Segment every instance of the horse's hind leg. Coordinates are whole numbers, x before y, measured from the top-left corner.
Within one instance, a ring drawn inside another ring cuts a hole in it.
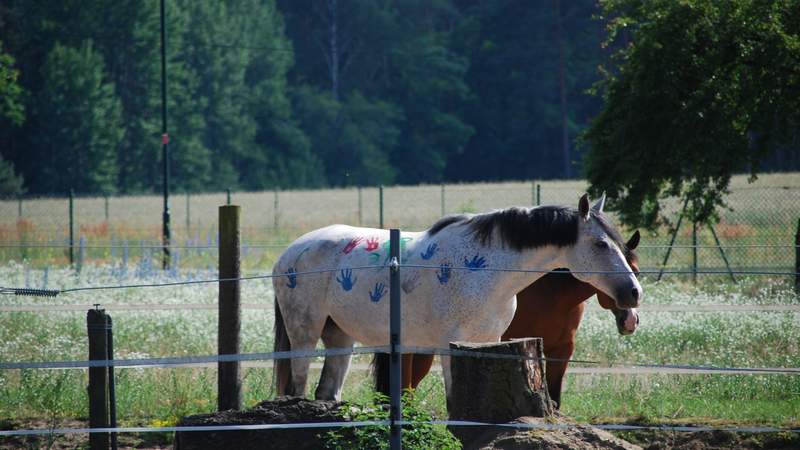
[[[346,355],[326,356],[322,372],[318,386],[315,393],[316,400],[340,400],[343,385],[351,360],[351,354]],[[338,325],[329,317],[325,323],[322,333],[322,338],[326,349],[337,348],[352,348],[355,340],[343,332]]]
[[[314,317],[314,314],[304,314],[303,316],[295,316],[290,319],[286,317],[288,323],[294,324],[291,326],[287,326],[287,332],[291,345],[291,351],[314,351],[320,337],[325,322],[325,318]],[[296,358],[291,359],[291,395],[303,397],[305,396],[310,363],[312,358],[304,357]],[[303,320],[296,320],[302,317]]]

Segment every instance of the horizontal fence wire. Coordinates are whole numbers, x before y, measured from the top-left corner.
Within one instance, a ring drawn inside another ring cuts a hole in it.
[[[655,425],[585,423],[566,424],[550,423],[492,423],[457,420],[445,420],[415,421],[401,420],[396,423],[401,426],[436,425],[455,427],[494,427],[524,430],[538,430],[551,431],[577,429],[589,427],[608,431],[631,431],[642,430],[688,432],[711,432],[720,431],[725,432],[758,434],[771,433],[800,433],[800,428],[793,428],[750,426],[701,426]],[[375,421],[286,423],[282,424],[258,424],[191,426],[145,427],[68,428],[11,430],[0,430],[0,436],[19,436],[56,435],[86,433],[140,433],[193,432],[244,431],[332,428],[350,428],[372,426],[388,426],[392,423],[388,420]]]
[[[72,247],[76,248],[93,249],[161,249],[168,248],[170,249],[207,250],[211,249],[218,250],[218,245],[173,245],[153,244],[141,245],[133,242],[129,245],[119,244],[84,244],[76,243],[71,245],[67,243],[50,244],[30,243],[32,244],[20,243],[7,243],[0,243],[0,248],[68,248]],[[292,242],[269,244],[251,244],[244,242],[239,245],[249,248],[285,248]]]
[[[162,249],[166,248],[175,249],[218,249],[218,245],[188,245],[172,244],[168,245],[152,243],[142,245],[136,240],[129,240],[129,245],[121,244],[82,244],[78,242],[74,244],[64,243],[54,243],[20,242],[10,241],[0,242],[0,248],[58,248],[81,247],[87,249]],[[712,249],[763,248],[800,248],[800,245],[792,244],[723,244],[719,245],[707,244],[676,244],[672,245],[666,244],[640,244],[636,249],[655,248],[708,248]],[[255,248],[287,248],[292,242],[288,242],[260,243],[253,243],[241,242],[242,247]]]
[[[100,360],[21,362],[0,362],[0,370],[59,369],[83,369],[91,367],[148,368],[163,368],[171,366],[219,362],[263,361],[282,359],[312,358],[319,357],[379,353],[389,353],[390,346],[374,346],[372,347],[352,347],[312,350],[288,351],[261,353],[233,354],[175,357]],[[750,374],[771,374],[794,375],[800,374],[800,368],[771,368],[733,367],[679,364],[654,364],[620,361],[610,361],[558,358],[503,354],[475,351],[455,350],[447,348],[408,346],[399,346],[398,352],[408,354],[431,354],[448,356],[516,360],[530,360],[560,362],[604,366],[629,367],[651,369],[674,369],[700,373],[719,372]]]
[[[55,290],[24,288],[6,287],[0,286],[0,294],[11,294],[21,296],[46,296],[51,297],[61,294],[86,291],[162,287],[264,279],[337,272],[344,269],[356,270],[389,268],[389,265],[366,265],[364,266],[341,267],[279,274],[256,275],[231,278],[223,278],[153,283],[145,283],[121,285],[89,286]],[[758,270],[716,270],[700,269],[674,270],[667,269],[663,270],[643,270],[638,272],[639,275],[664,274],[730,275],[731,273],[741,275],[786,276],[799,276],[800,272],[790,271]],[[450,270],[454,270],[475,272],[479,271],[544,274],[554,273],[563,274],[597,274],[601,275],[630,274],[630,271],[572,270],[568,271],[548,269],[495,268],[489,267],[446,266]],[[400,263],[399,268],[411,268],[440,270],[443,266],[437,265],[411,264]]]
[[[60,305],[42,304],[0,305],[0,312],[70,312],[83,311],[94,308],[98,305],[109,311],[160,311],[203,310],[218,310],[219,306],[215,303],[137,304],[64,304]],[[754,312],[800,312],[800,304],[757,304],[735,305],[718,304],[706,305],[676,304],[641,304],[636,310],[647,312]],[[271,303],[244,303],[239,306],[247,310],[272,310],[275,306]],[[591,307],[590,311],[595,310],[600,311],[605,309]]]

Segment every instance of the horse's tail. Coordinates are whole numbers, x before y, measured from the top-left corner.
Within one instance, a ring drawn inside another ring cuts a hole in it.
[[[294,395],[292,388],[292,380],[291,359],[274,359],[273,379],[275,383],[276,392],[278,396],[285,395]],[[275,319],[274,328],[274,352],[290,351],[291,347],[282,314],[276,296],[274,306]]]
[[[373,357],[371,364],[374,386],[376,392],[389,396],[390,392],[389,374],[390,370],[390,355],[386,353],[376,353]]]

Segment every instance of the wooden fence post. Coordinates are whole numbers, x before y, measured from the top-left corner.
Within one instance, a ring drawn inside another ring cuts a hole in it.
[[[240,329],[241,325],[240,312],[240,284],[238,280],[240,276],[240,206],[236,205],[219,206],[219,279],[238,279],[219,282],[218,348],[218,355],[240,353]],[[240,361],[218,362],[218,410],[241,409],[241,394]]]
[[[114,366],[108,366],[108,382],[109,416],[109,425],[112,429],[117,427],[116,412],[116,402],[115,379]],[[106,315],[107,325],[107,360],[114,360],[113,331],[113,323],[111,315]],[[117,437],[117,433],[111,433],[111,447],[113,450],[117,450],[118,446]]]
[[[108,394],[108,367],[90,367],[88,392],[89,400],[89,428],[105,428],[109,427]],[[90,309],[87,314],[87,328],[89,344],[89,360],[93,361],[100,360],[108,360],[107,332],[108,326],[105,311],[96,307],[95,309]],[[91,450],[105,449],[109,448],[109,433],[90,433],[89,440]]]

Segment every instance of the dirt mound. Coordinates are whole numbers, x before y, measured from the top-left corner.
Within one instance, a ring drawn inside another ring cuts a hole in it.
[[[345,421],[335,413],[340,406],[341,402],[327,401],[314,401],[293,397],[281,397],[275,400],[262,402],[252,409],[240,411],[226,411],[210,414],[204,414],[185,417],[177,426],[253,425],[262,424],[273,424],[339,422]],[[220,431],[196,431],[175,433],[175,449],[185,450],[215,448],[267,448],[279,450],[291,450],[320,449],[322,445],[316,435],[329,431],[331,428],[307,428],[299,429]]]
[[[586,426],[579,426],[562,417],[547,419],[535,417],[521,417],[513,422],[517,423],[539,425],[571,425],[567,428],[550,430],[534,429],[527,429],[496,428],[487,430],[483,435],[472,442],[465,444],[464,448],[486,450],[494,449],[513,450],[519,449],[556,450],[572,449],[579,450],[642,450],[642,448],[614,436],[606,431]]]
[[[685,433],[679,433],[655,430],[644,430],[617,434],[624,438],[641,445],[646,450],[725,450],[730,449],[753,450],[787,450],[800,448],[800,435],[789,433],[736,433],[728,431],[709,431]]]

